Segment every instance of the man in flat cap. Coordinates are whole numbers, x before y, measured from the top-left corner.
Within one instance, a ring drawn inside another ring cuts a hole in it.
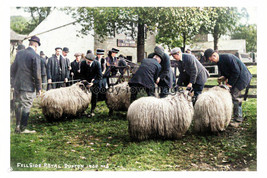
[[[174,48],[173,50],[172,48],[170,55],[172,55],[175,60],[178,61],[179,76],[177,84],[178,86],[182,86],[184,84],[189,90],[192,88],[194,92],[193,100],[193,104],[194,104],[199,94],[201,94],[204,87],[204,85],[207,80],[209,76],[208,72],[202,64],[197,60],[195,56],[186,53],[182,53],[180,48]]]
[[[67,68],[68,69],[67,72],[67,77],[69,81],[70,79],[70,74],[71,66],[69,58],[67,56],[69,52],[69,48],[65,47],[64,47],[62,51],[62,57],[66,60]],[[70,83],[68,82],[67,81],[66,86],[70,86]]]
[[[102,76],[101,66],[99,62],[95,60],[95,56],[91,53],[90,53],[85,56],[86,60],[81,62],[81,72],[82,80],[87,80],[88,82],[93,84],[94,85],[90,88],[92,93],[91,108],[90,117],[94,116],[95,114],[93,113],[96,106],[96,104],[98,100],[98,95],[100,91],[100,82],[102,79],[103,74]]]
[[[24,50],[25,48],[26,47],[22,44],[19,44],[17,48],[16,47],[17,52],[21,50]]]
[[[221,75],[218,79],[218,82],[226,81],[227,79],[227,84],[230,89],[234,106],[234,117],[231,124],[229,124],[235,127],[235,126],[239,126],[239,124],[243,122],[242,109],[242,99],[238,97],[240,96],[242,90],[248,86],[252,77],[251,73],[249,71],[242,61],[238,58],[232,54],[219,54],[212,49],[207,49],[204,53],[205,58],[213,62],[217,63],[219,71],[220,71]]]
[[[73,80],[78,80],[82,78],[81,75],[80,71],[81,72],[80,68],[81,70],[81,53],[75,53],[74,56],[75,56],[75,60],[72,62],[71,63],[71,77],[73,77]]]
[[[142,89],[144,89],[146,92],[148,96],[155,96],[155,84],[159,76],[161,69],[162,68],[160,64],[162,60],[163,59],[159,56],[155,54],[152,58],[147,58],[143,59],[140,66],[129,82],[128,81],[130,88],[131,86],[131,101],[132,103],[135,99],[136,100],[138,92]]]
[[[15,133],[35,133],[35,131],[31,131],[27,129],[28,121],[29,116],[31,107],[34,99],[36,96],[36,92],[39,96],[41,93],[41,63],[39,55],[37,53],[37,47],[41,45],[40,40],[37,36],[32,36],[29,40],[29,47],[24,50],[18,51],[14,62],[11,66],[11,87],[14,88],[15,110],[16,120],[16,124]]]
[[[47,70],[48,90],[52,87],[53,89],[62,87],[68,80],[67,76],[68,68],[66,61],[61,55],[62,49],[61,47],[56,47],[55,50],[55,54],[51,57],[48,60],[47,66]],[[51,83],[53,82],[60,82],[58,83]]]

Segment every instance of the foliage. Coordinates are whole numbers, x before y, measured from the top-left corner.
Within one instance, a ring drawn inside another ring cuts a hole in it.
[[[257,28],[255,24],[251,25],[249,24],[245,24],[247,25],[239,25],[232,34],[231,37],[233,39],[245,39],[246,41],[246,50],[249,52],[256,52],[257,50]]]
[[[25,18],[21,17],[11,17],[11,29],[12,29],[16,32],[20,33],[21,34],[28,34],[32,32],[50,13],[53,8],[54,7],[17,7],[17,9],[23,8],[25,12],[27,12],[31,14],[31,20],[26,20]]]
[[[170,48],[176,47],[180,47],[181,46],[184,50],[186,44],[189,44],[194,36],[199,33],[199,30],[204,21],[207,19],[207,15],[205,11],[201,8],[197,7],[172,7],[164,10],[165,11],[160,13],[162,14],[162,18],[159,22],[158,26],[157,43],[162,43],[166,45]]]
[[[226,34],[233,30],[238,21],[240,17],[240,16],[237,11],[237,8],[233,7],[205,7],[204,9],[208,15],[208,19],[205,20],[201,27],[200,31],[205,34],[210,33],[213,35],[214,41],[214,50],[218,50],[218,41],[221,36]]]
[[[25,18],[21,16],[11,16],[10,19],[10,28],[16,32],[20,34],[25,34],[25,29],[26,29],[28,24],[28,20]]]

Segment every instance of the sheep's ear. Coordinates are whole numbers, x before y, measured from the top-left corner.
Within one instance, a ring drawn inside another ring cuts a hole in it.
[[[85,86],[82,82],[80,85],[79,83],[79,87],[83,90],[85,90]]]

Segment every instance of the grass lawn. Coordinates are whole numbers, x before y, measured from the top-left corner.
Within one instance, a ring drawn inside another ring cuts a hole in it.
[[[189,130],[181,140],[151,140],[140,142],[135,142],[131,141],[128,133],[128,123],[126,119],[126,112],[117,112],[111,117],[108,116],[108,109],[103,101],[97,104],[96,116],[92,118],[88,118],[84,116],[77,118],[52,122],[48,122],[44,117],[36,100],[32,108],[29,121],[29,129],[37,130],[37,134],[14,134],[15,124],[15,120],[14,115],[11,119],[11,166],[14,171],[70,171],[74,170],[93,171],[97,170],[102,171],[109,171],[113,170],[122,171],[140,171],[144,170],[167,171],[179,171],[183,170],[194,171],[198,170],[205,171],[238,171],[242,170],[257,171],[257,99],[248,99],[243,105],[243,114],[246,120],[237,128],[228,127],[226,131],[216,134],[199,135],[193,132],[191,128]]]

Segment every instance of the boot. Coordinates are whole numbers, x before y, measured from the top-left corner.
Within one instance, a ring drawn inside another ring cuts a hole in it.
[[[29,112],[24,111],[22,110],[21,124],[20,131],[21,129],[21,133],[36,133],[36,131],[35,130],[29,131],[31,130],[26,129],[29,116]]]

